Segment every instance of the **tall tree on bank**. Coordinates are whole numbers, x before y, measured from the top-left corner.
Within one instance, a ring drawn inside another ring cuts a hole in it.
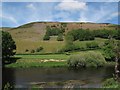
[[[116,61],[115,68],[115,80],[120,82],[120,41],[116,41],[118,42],[115,42],[115,46],[114,50],[115,54],[115,63]]]
[[[16,51],[15,53],[16,47],[15,41],[12,39],[12,37],[8,32],[2,31],[2,56],[3,60],[7,60],[9,58],[14,55],[15,55]],[[4,63],[5,61],[2,62]]]
[[[112,36],[110,36],[108,41],[107,42],[106,47],[105,45],[104,51],[107,55],[109,58],[110,59],[114,59],[115,63],[115,67],[114,71],[115,69],[114,79],[119,82],[120,82],[120,41],[116,40],[113,39]]]

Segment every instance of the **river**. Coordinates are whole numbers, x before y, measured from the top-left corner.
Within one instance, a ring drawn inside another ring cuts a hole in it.
[[[54,87],[58,87],[60,86],[58,85],[53,86],[55,85],[49,86],[51,85],[47,86],[45,83],[56,82],[65,82],[65,84],[70,85],[71,82],[75,89],[76,88],[100,88],[102,85],[102,83],[105,79],[110,78],[111,78],[114,72],[114,67],[107,67],[95,69],[91,68],[86,69],[84,68],[77,70],[73,70],[66,68],[62,68],[58,67],[60,68],[23,68],[19,69],[11,68],[4,68],[3,71],[3,82],[9,82],[13,84],[16,88],[30,88],[35,84],[39,85],[38,86],[44,83],[44,86],[48,88]],[[59,85],[62,87],[66,86],[64,85]]]

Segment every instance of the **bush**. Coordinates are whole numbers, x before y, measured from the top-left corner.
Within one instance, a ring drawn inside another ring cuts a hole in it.
[[[26,49],[25,52],[28,52],[30,50]]]
[[[63,41],[63,35],[61,34],[59,34],[57,38],[57,41]]]
[[[73,55],[72,57],[71,55],[67,62],[69,66],[69,67],[78,68],[78,67],[82,67],[86,66],[86,65],[85,61],[86,63],[84,56],[82,55]]]
[[[31,50],[31,53],[35,53],[35,50]]]
[[[120,88],[120,83],[119,83],[112,78],[109,78],[111,79],[106,79],[108,80],[104,81],[102,86],[104,87],[102,88]]]
[[[66,44],[64,48],[62,50],[63,52],[67,52],[75,50],[75,45],[72,43],[68,43],[70,44]]]
[[[42,49],[43,51],[43,47],[40,47],[36,49],[36,52],[40,52]]]
[[[70,57],[67,61],[69,67],[77,68],[82,67],[99,67],[104,66],[104,65],[106,62],[104,58],[101,53],[92,51],[90,51],[82,54],[70,56]]]
[[[67,27],[67,23],[61,23],[61,26],[66,27]]]

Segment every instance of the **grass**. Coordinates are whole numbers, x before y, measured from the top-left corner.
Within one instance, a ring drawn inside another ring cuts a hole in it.
[[[41,53],[45,53],[48,52],[46,53],[56,52],[64,46],[64,41],[61,42],[57,41],[51,41],[53,40],[49,41],[35,41],[21,40],[14,40],[16,41],[17,49],[17,53],[26,53],[25,50],[28,49],[29,51],[28,52],[29,54],[32,49],[36,50],[38,47],[42,46],[43,47],[43,51],[42,49]]]
[[[70,56],[71,55],[61,54],[50,54],[46,55],[15,55],[15,58],[18,58],[15,63],[13,63],[5,65],[6,67],[15,68],[23,68],[38,67],[68,67],[67,60]],[[73,52],[69,54],[74,55],[78,54],[83,55],[89,51],[83,51],[81,52]],[[108,62],[103,66],[108,66],[115,65],[115,63],[113,62]],[[58,60],[56,61],[50,61],[52,60]],[[43,62],[46,60],[47,60],[47,62]],[[97,52],[101,52],[99,51],[94,51]]]
[[[22,62],[16,61],[18,62],[6,65],[6,67],[15,68],[24,68],[37,67],[66,67],[67,65],[66,61],[64,62],[47,62],[33,61],[33,63],[31,59],[31,61],[29,60],[26,62],[24,62],[24,59]]]
[[[107,40],[109,39],[96,38],[94,39],[96,40],[86,41],[75,41],[74,44],[78,46],[86,48],[86,43],[89,43],[94,42],[98,43],[99,46],[103,45],[106,40]]]
[[[51,55],[15,55],[15,58],[21,58],[19,59],[14,63],[8,64],[7,63],[6,67],[17,68],[23,68],[38,67],[66,67],[67,66],[67,62],[66,61],[69,57],[69,55],[61,54],[53,54]],[[51,61],[51,59],[54,60],[58,60],[56,61]],[[47,62],[43,62],[46,60],[47,60]],[[63,60],[65,61],[60,61]]]
[[[15,57],[19,57],[25,59],[57,59],[62,60],[60,59],[67,60],[69,56],[64,54],[53,54],[51,55],[15,55]]]
[[[120,88],[120,83],[116,81],[112,78],[108,79],[107,80],[103,82],[103,88]]]
[[[31,51],[31,50],[35,50],[40,47],[43,47],[43,50],[40,52],[38,53],[53,53],[57,52],[65,46],[65,40],[63,41],[57,41],[56,38],[57,38],[56,36],[52,36],[50,40],[48,41],[44,41],[43,42],[42,37],[41,35],[39,40],[38,37],[38,36],[33,33],[33,34],[30,35],[35,37],[34,38],[30,37],[28,38],[26,34],[25,36],[24,34],[24,39],[21,39],[22,36],[23,38],[23,35],[21,34],[17,36],[17,33],[15,37],[14,36],[15,43],[16,41],[17,48],[16,52],[17,54],[30,53]],[[94,41],[100,45],[100,46],[103,45],[103,44],[106,39],[96,38],[95,40],[89,41],[75,41],[74,44],[80,47],[86,48],[84,47],[86,47],[86,43],[92,42]],[[25,53],[26,50],[27,49],[30,51],[26,52]]]

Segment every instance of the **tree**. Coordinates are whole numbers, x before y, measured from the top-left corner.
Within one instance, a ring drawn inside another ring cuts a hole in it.
[[[49,40],[50,38],[50,37],[47,33],[45,36],[44,34],[43,40]]]
[[[116,37],[119,41],[120,39],[120,30],[117,30],[117,37]]]
[[[59,34],[57,38],[57,41],[63,41],[63,34]]]
[[[115,66],[115,72],[114,76],[115,80],[120,82],[120,75],[119,77],[120,73],[120,41],[113,40],[112,37],[106,42],[106,46],[104,47],[104,51],[107,55],[108,57],[109,55],[109,59],[114,59],[115,63],[116,63]]]
[[[8,32],[2,31],[2,57],[5,58],[10,58],[11,56],[15,55],[16,51],[15,53],[16,47],[15,41],[12,39],[12,37]]]
[[[110,39],[106,41],[105,41],[103,49],[104,55],[106,59],[107,60],[111,61],[112,60],[115,58],[115,54],[113,50],[114,49],[114,45],[115,41],[111,39]]]
[[[115,44],[114,50],[115,54],[115,60],[116,64],[115,65],[115,80],[119,82],[120,82],[120,75],[119,77],[120,73],[120,41],[116,41]]]
[[[43,50],[43,47],[40,47],[36,49],[36,52],[39,52]]]

